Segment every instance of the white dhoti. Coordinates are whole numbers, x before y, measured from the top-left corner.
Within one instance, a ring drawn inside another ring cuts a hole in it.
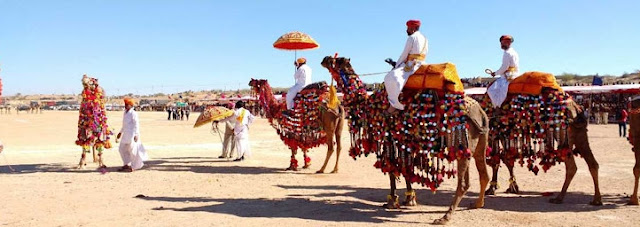
[[[235,140],[236,150],[238,159],[239,158],[243,157],[245,158],[249,158],[251,155],[249,139],[246,137],[242,138],[236,137]]]
[[[131,141],[130,143],[121,142],[119,146],[119,152],[123,161],[123,164],[126,165],[131,166],[132,169],[139,169],[143,167],[144,161],[148,160],[148,156],[145,149],[143,145],[140,141],[136,142]]]
[[[397,109],[402,110],[404,109],[404,105],[399,102],[399,96],[409,76],[413,75],[418,68],[422,65],[422,61],[412,61],[408,63],[410,67],[405,67],[405,63],[402,63],[394,69],[387,74],[384,79],[384,84],[387,92],[390,105]]]
[[[505,77],[500,77],[487,89],[487,93],[489,96],[492,102],[494,108],[500,108],[500,107],[506,98],[508,92],[509,82]]]
[[[287,109],[293,109],[294,105],[294,99],[298,92],[300,92],[304,87],[300,84],[296,84],[289,89],[286,95],[286,101]]]

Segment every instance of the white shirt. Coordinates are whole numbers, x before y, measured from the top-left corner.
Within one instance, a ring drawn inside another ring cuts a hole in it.
[[[230,121],[234,124],[234,133],[236,137],[236,138],[240,139],[244,138],[248,138],[249,133],[248,130],[248,125],[251,124],[254,119],[254,116],[247,110],[243,108],[239,108],[234,111],[234,115],[230,117]],[[242,116],[240,120],[237,119],[241,116]],[[243,115],[243,111],[244,113],[244,117]]]
[[[502,62],[502,66],[494,73],[497,75],[501,75],[506,78],[509,67],[514,67],[516,71],[512,71],[511,76],[518,76],[519,66],[519,57],[517,53],[514,49],[511,47],[504,51]]]
[[[134,136],[138,136],[138,139],[140,139],[139,124],[139,119],[137,113],[132,107],[130,110],[125,112],[123,118],[123,122],[122,127],[120,131],[120,133],[122,133],[121,141],[126,144],[135,142],[133,140]]]
[[[298,67],[294,75],[295,83],[294,87],[295,86],[300,86],[298,87],[303,88],[311,83],[311,79],[312,71],[310,67],[306,64],[301,65],[303,66]]]
[[[410,54],[422,54],[426,55],[428,51],[428,41],[425,36],[418,31],[417,31],[408,37],[406,42],[405,47],[397,62],[397,67],[401,64],[405,62]]]

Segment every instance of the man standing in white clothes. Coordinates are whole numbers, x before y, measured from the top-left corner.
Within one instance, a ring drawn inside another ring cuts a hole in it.
[[[404,49],[397,62],[391,64],[395,67],[384,77],[384,82],[390,104],[390,108],[387,110],[391,113],[404,109],[404,105],[399,102],[399,96],[409,76],[411,76],[421,65],[425,63],[426,55],[428,51],[428,41],[424,35],[419,30],[421,23],[419,20],[410,20],[406,22],[407,29],[406,31],[408,36]]]
[[[140,140],[139,121],[138,116],[133,107],[134,103],[131,98],[124,98],[125,108],[125,112],[124,112],[122,128],[118,134],[115,142],[122,138],[119,147],[119,152],[124,164],[118,171],[125,172],[132,172],[136,169],[140,169],[145,164],[142,162],[147,160],[147,155],[143,146]]]
[[[306,58],[298,58],[294,64],[297,68],[297,69],[294,75],[295,83],[288,91],[286,95],[286,101],[287,109],[293,109],[294,105],[294,99],[298,92],[302,90],[303,88],[311,83],[311,79],[312,71],[310,67],[306,63]]]
[[[491,74],[494,78],[496,75],[501,76],[486,90],[493,104],[494,108],[500,108],[500,107],[506,98],[508,91],[509,82],[519,76],[519,57],[517,53],[511,46],[514,40],[512,36],[508,35],[504,35],[500,37],[501,47],[504,51],[502,62],[502,66],[496,71]]]
[[[237,155],[237,159],[233,161],[242,161],[245,157],[249,157],[251,154],[250,150],[249,137],[249,130],[248,125],[252,123],[254,117],[249,111],[244,108],[244,101],[238,101],[235,105],[235,110],[233,115],[223,120],[224,121],[230,121],[234,126],[234,137]]]

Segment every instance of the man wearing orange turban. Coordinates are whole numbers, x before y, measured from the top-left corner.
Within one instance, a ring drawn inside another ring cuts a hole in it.
[[[396,63],[390,62],[395,67],[384,77],[384,82],[390,104],[389,112],[393,112],[404,109],[404,105],[399,102],[398,98],[409,76],[413,74],[421,65],[425,63],[426,56],[428,49],[428,41],[424,35],[419,32],[419,29],[421,24],[419,20],[410,20],[406,22],[408,39],[407,40],[404,49]]]
[[[511,46],[513,41],[513,37],[509,35],[502,35],[499,40],[501,45],[501,49],[504,50],[501,67],[490,75],[495,76],[501,76],[487,89],[487,93],[492,101],[494,108],[500,108],[500,107],[506,98],[508,92],[508,88],[510,81],[519,76],[519,58],[518,54]]]
[[[292,109],[294,106],[294,99],[298,92],[302,90],[303,88],[311,83],[311,77],[312,71],[310,67],[306,63],[306,58],[298,58],[294,63],[297,69],[294,75],[295,83],[288,91],[286,95],[286,101],[287,109]]]
[[[122,138],[119,147],[119,151],[124,164],[118,171],[127,172],[131,172],[136,169],[140,168],[145,164],[142,162],[147,160],[147,155],[145,149],[140,140],[139,120],[138,116],[133,107],[134,103],[132,98],[124,98],[125,108],[122,127],[116,138],[116,142]]]

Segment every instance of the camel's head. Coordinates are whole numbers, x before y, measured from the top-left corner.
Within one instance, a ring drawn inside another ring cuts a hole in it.
[[[336,72],[348,75],[352,75],[356,73],[355,72],[352,67],[350,63],[350,58],[340,57],[338,57],[326,56],[321,63],[322,66],[330,70],[336,71]]]
[[[345,86],[348,82],[349,78],[357,77],[357,76],[350,63],[350,58],[330,56],[326,56],[321,63],[321,65],[329,70],[334,80],[338,81],[338,85],[344,89]]]
[[[98,87],[98,83],[97,79],[89,77],[85,74],[84,74],[81,81],[82,81],[83,87],[86,88],[92,89]]]
[[[252,89],[255,92],[259,92],[260,88],[264,87],[265,84],[267,84],[267,80],[265,79],[254,79],[252,78],[249,83],[249,85]]]

